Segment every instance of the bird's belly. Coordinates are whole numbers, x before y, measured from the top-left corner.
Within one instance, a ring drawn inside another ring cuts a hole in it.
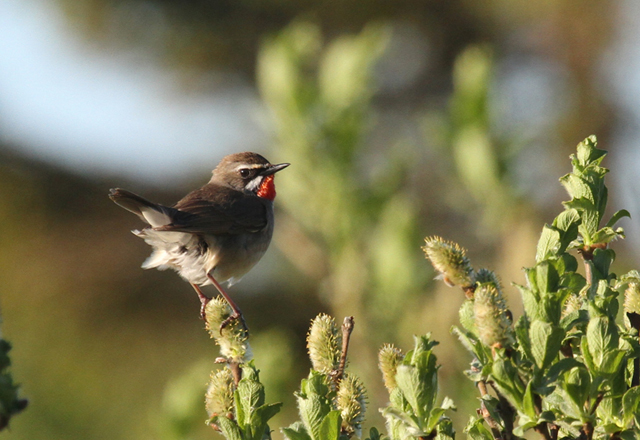
[[[178,272],[180,276],[189,282],[200,285],[212,284],[207,275],[210,271],[219,283],[228,281],[229,285],[234,284],[254,266],[265,253],[271,237],[252,234],[224,236],[200,236],[187,233],[177,232],[155,231],[151,228],[133,232],[142,238],[153,247],[153,252],[142,265],[143,269],[155,268],[162,270],[170,268]]]
[[[220,282],[227,281],[229,285],[235,284],[250,270],[255,266],[265,253],[268,247],[270,240],[270,236],[262,236],[262,234],[244,234],[239,235],[220,237],[206,237],[207,241],[212,241],[211,250],[218,249],[216,253],[216,262],[213,276]]]

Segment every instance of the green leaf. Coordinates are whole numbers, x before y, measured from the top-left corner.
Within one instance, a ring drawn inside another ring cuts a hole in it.
[[[578,227],[582,220],[578,212],[574,209],[567,209],[554,219],[553,226],[557,228],[560,232],[560,245],[555,255],[559,255],[565,252],[568,246],[577,238],[578,232]]]
[[[628,217],[626,218],[631,218],[631,217],[630,213],[626,210],[622,209],[614,213],[610,220],[607,222],[606,227],[608,227],[613,228],[613,227],[617,222],[623,218]]]
[[[523,404],[523,411],[527,416],[533,420],[535,420],[537,416],[536,412],[535,403],[535,398],[532,385],[532,381],[528,382],[524,395]]]
[[[450,410],[450,409],[455,411],[457,409],[455,403],[452,398],[446,397],[445,397],[442,402],[440,406],[442,409],[446,410]]]
[[[484,420],[480,418],[472,418],[465,428],[467,435],[468,440],[493,440],[493,436],[489,430],[484,424]]]
[[[312,440],[301,422],[296,422],[287,428],[282,428],[281,431],[287,439],[292,440]]]
[[[264,405],[252,411],[250,423],[250,435],[247,439],[254,440],[261,440],[268,425],[268,421],[279,412],[282,405],[282,403],[274,403],[270,404]]]
[[[624,231],[622,228],[614,229],[610,227],[604,227],[595,233],[592,238],[592,243],[609,243],[619,238],[625,238]]]
[[[341,420],[340,411],[336,410],[333,410],[326,415],[321,424],[318,433],[319,435],[313,440],[338,440],[340,433]]]
[[[624,425],[628,426],[633,420],[636,426],[636,429],[640,429],[640,387],[636,386],[637,387],[630,388],[624,395],[622,400],[623,406],[623,415]]]
[[[556,254],[560,248],[561,244],[561,235],[559,230],[553,226],[545,225],[543,228],[537,247],[536,254],[536,262],[540,262]]]
[[[540,306],[541,313],[540,319],[544,321],[553,323],[555,325],[559,324],[562,314],[564,301],[569,293],[566,289],[561,289],[555,292],[551,292],[542,298]]]
[[[323,396],[315,395],[310,395],[305,398],[298,398],[299,413],[302,421],[311,437],[315,440],[319,439],[318,435],[321,424],[325,417],[330,412],[331,407]]]
[[[581,291],[586,284],[586,279],[580,274],[573,272],[568,272],[563,275],[560,280],[560,286],[568,290],[574,294]]]
[[[611,375],[622,372],[621,371],[622,364],[625,359],[626,355],[626,351],[617,348],[607,352],[603,358],[602,363],[598,373]]]
[[[619,278],[616,283],[615,288],[615,289],[619,289],[624,285],[628,283],[640,283],[640,272],[637,270],[632,270],[627,273],[619,277]]]
[[[553,292],[557,290],[559,281],[559,277],[556,268],[546,260],[536,265],[536,283],[541,294]]]
[[[593,253],[593,263],[594,267],[598,272],[600,279],[605,279],[608,277],[611,263],[615,260],[615,252],[611,249],[596,249]]]
[[[318,434],[321,424],[325,417],[332,409],[329,397],[331,393],[326,382],[326,376],[311,369],[309,377],[301,381],[301,391],[297,394],[297,398],[300,417],[305,427],[307,432],[314,440],[318,440]]]
[[[593,358],[591,354],[591,350],[589,346],[588,338],[584,335],[581,339],[581,352],[583,356],[585,365],[590,371],[597,371],[597,367]]]
[[[537,424],[536,420],[531,420],[527,417],[521,417],[517,424],[514,428],[513,433],[518,437],[524,437],[526,432],[530,429],[534,428]]]
[[[455,440],[455,431],[452,422],[448,419],[444,418],[440,420],[437,429],[437,434],[434,440]]]
[[[212,418],[211,422],[218,426],[224,436],[228,440],[244,440],[241,431],[236,422],[231,420],[224,416],[217,416]]]
[[[537,294],[538,290],[536,278],[537,276],[535,267],[531,268],[524,268],[525,275],[527,280],[527,287],[532,291]]]
[[[474,306],[474,301],[467,299],[463,301],[463,302],[459,310],[459,318],[460,322],[465,329],[470,332],[475,334],[477,331],[475,323]]]
[[[566,391],[566,393],[575,405],[576,409],[582,414],[584,413],[584,405],[589,396],[589,392],[591,383],[589,372],[582,366],[578,366],[573,368],[564,374],[563,380],[560,386]]]
[[[582,237],[583,244],[588,246],[596,243],[593,238],[597,231],[599,226],[599,216],[595,208],[590,210],[586,210],[582,212],[582,223],[578,226],[579,233]]]
[[[585,310],[575,310],[562,318],[560,322],[560,326],[566,331],[564,332],[569,332],[572,328],[581,324],[587,323],[589,320],[589,313]]]
[[[562,278],[576,271],[578,267],[577,259],[572,255],[565,253],[563,253],[556,259],[550,261],[554,266],[561,277]]]
[[[565,333],[563,329],[547,322],[536,320],[531,323],[530,331],[531,349],[535,362],[539,369],[545,370],[558,355]]]
[[[625,430],[620,432],[618,435],[619,436],[621,440],[640,440],[640,432],[637,427],[636,429]]]
[[[607,153],[607,151],[596,148],[597,142],[596,136],[592,135],[578,144],[575,158],[580,166],[583,168],[591,164],[599,165],[602,160]]]
[[[428,419],[428,423],[423,427],[424,432],[428,433],[434,430],[439,422],[441,417],[445,414],[446,410],[445,408],[437,407],[432,409]]]
[[[560,181],[572,198],[571,202],[564,202],[565,206],[579,210],[590,209],[595,209],[594,203],[595,201],[590,185],[582,178],[574,174],[568,174],[560,178]]]
[[[258,408],[256,411],[259,415],[261,422],[265,424],[279,412],[283,404],[282,402],[273,403],[264,405]]]
[[[450,332],[458,338],[462,344],[464,348],[465,348],[471,353],[475,355],[475,340],[472,340],[467,332],[464,332],[455,325],[451,327]]]
[[[244,427],[249,423],[250,415],[249,410],[250,412],[250,405],[247,405],[247,402],[241,398],[238,390],[234,391],[235,412],[236,418],[236,422],[240,425]]]
[[[608,197],[608,188],[604,185],[604,181],[603,177],[608,170],[603,168],[599,170],[603,173],[600,176],[598,190],[599,188],[599,192],[596,199],[599,203],[597,205],[597,213],[598,225],[604,214],[606,208]]]
[[[610,352],[617,349],[619,339],[616,325],[608,317],[602,316],[591,318],[587,327],[586,336],[590,356],[593,360],[594,365],[598,371],[602,370],[605,366],[605,357]]]
[[[482,344],[475,336],[468,332],[464,332],[457,327],[452,325],[451,332],[453,335],[457,336],[460,341],[465,348],[477,358],[482,365],[486,364],[490,358],[486,351],[485,353],[485,348]]]
[[[264,386],[260,383],[248,378],[243,378],[238,384],[235,394],[235,400],[237,411],[237,421],[240,426],[243,426],[250,423],[253,409],[264,404]]]
[[[377,429],[378,428],[372,427],[371,426],[369,433],[369,437],[366,439],[364,440],[383,440],[385,436],[381,435]]]
[[[522,403],[523,401],[525,388],[519,376],[516,368],[509,359],[498,358],[493,362],[491,373],[495,383],[502,393],[517,410],[522,410]]]
[[[418,336],[414,336],[414,349],[408,352],[405,358],[404,363],[408,365],[412,365],[424,368],[432,362],[435,366],[435,357],[432,357],[431,349],[440,343],[430,339],[430,332],[429,334]]]
[[[578,198],[574,198],[569,201],[562,202],[566,209],[571,209],[576,211],[579,213],[581,221],[578,225],[579,232],[584,221],[584,212],[595,212],[596,210],[594,203],[586,197],[580,197]]]
[[[579,367],[585,367],[574,358],[564,358],[553,364],[549,369],[545,377],[545,378],[549,383],[553,383],[557,380],[559,376],[563,375],[567,372],[574,368]]]
[[[417,367],[402,365],[397,368],[396,381],[397,385],[413,409],[416,415],[422,419],[426,419],[432,407],[436,391],[433,387],[435,385],[431,376],[434,375],[427,372],[420,372]]]
[[[516,338],[519,344],[519,347],[527,358],[533,361],[534,360],[531,347],[531,341],[529,335],[530,323],[525,314],[519,318],[514,327]]]
[[[532,289],[516,284],[515,285],[520,291],[523,300],[523,304],[525,312],[529,319],[540,319],[541,317],[539,302],[540,302],[540,296]]]
[[[423,426],[423,430],[428,433],[434,430],[440,422],[446,411],[451,409],[455,410],[456,408],[454,403],[452,399],[445,397],[440,407],[434,407],[431,411],[429,418],[429,422],[427,425]]]
[[[424,434],[419,425],[417,418],[407,412],[399,410],[398,408],[391,407],[387,407],[381,410],[382,415],[389,420],[394,420],[400,422],[408,432],[412,432],[416,435]]]
[[[561,213],[555,218],[553,222],[553,226],[566,234],[573,229],[573,233],[577,234],[577,225],[580,221],[580,217],[578,212],[573,209],[567,209]],[[569,239],[569,241],[575,240],[575,236]]]

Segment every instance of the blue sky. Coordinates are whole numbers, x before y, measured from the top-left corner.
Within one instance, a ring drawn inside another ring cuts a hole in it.
[[[236,150],[264,148],[258,100],[250,87],[241,85],[209,93],[189,94],[179,87],[178,74],[137,52],[109,51],[81,40],[68,29],[66,21],[54,4],[39,0],[2,0],[0,7],[0,140],[17,146],[29,154],[86,172],[118,173],[135,178],[150,180],[180,179],[187,173],[212,169],[221,156]]]

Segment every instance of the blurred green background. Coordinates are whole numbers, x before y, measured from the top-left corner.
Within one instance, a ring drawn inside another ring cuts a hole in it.
[[[604,165],[614,170],[609,180],[611,209],[627,208],[634,218],[623,222],[629,240],[614,244],[621,270],[637,267],[639,186],[640,64],[640,8],[634,1],[365,1],[305,2],[294,0],[240,1],[110,0],[6,0],[0,3],[0,242],[0,300],[3,336],[12,343],[12,373],[31,405],[0,435],[8,439],[200,439],[221,437],[205,425],[204,391],[217,351],[198,317],[199,303],[190,286],[173,273],[139,269],[150,249],[128,231],[141,226],[137,219],[107,200],[108,188],[121,186],[167,205],[208,180],[210,171],[225,154],[252,149],[273,161],[293,164],[277,178],[276,227],[273,245],[259,265],[231,290],[250,325],[255,356],[270,401],[285,401],[285,408],[270,426],[277,430],[297,419],[293,394],[308,371],[304,341],[309,321],[320,312],[356,317],[349,364],[368,386],[370,405],[365,426],[383,427],[377,408],[385,406],[385,393],[376,363],[377,349],[386,341],[408,350],[413,335],[432,331],[440,364],[442,395],[453,397],[459,408],[455,421],[459,436],[476,403],[474,386],[462,374],[470,359],[450,334],[462,294],[437,283],[420,250],[425,236],[437,234],[465,245],[476,268],[487,267],[501,274],[515,316],[522,310],[511,281],[524,282],[520,267],[533,265],[537,237],[545,221],[551,221],[565,196],[556,179],[569,171],[568,156],[580,140],[593,133],[610,153]]]

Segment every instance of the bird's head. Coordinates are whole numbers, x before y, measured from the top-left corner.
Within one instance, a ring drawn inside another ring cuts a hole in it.
[[[216,182],[224,184],[241,191],[254,194],[268,200],[273,200],[276,196],[274,181],[274,174],[290,165],[289,163],[285,163],[273,165],[264,157],[256,153],[248,152],[226,155],[214,170],[211,182]]]

